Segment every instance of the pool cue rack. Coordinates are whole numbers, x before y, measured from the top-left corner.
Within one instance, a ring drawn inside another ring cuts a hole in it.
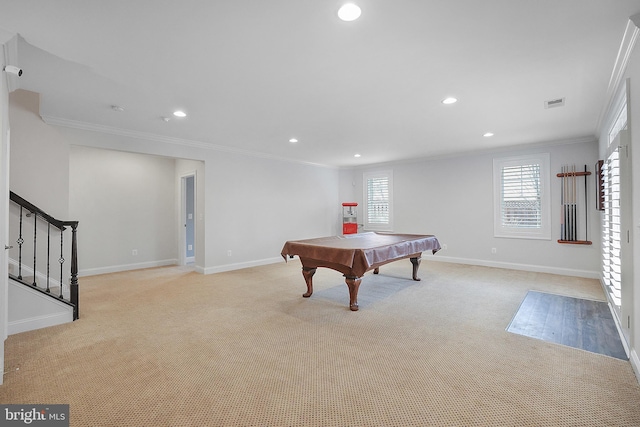
[[[587,176],[592,174],[587,169],[587,165],[584,166],[584,171],[576,170],[575,165],[562,165],[562,172],[555,175],[561,179],[561,236],[557,243],[566,244],[591,245],[591,241],[587,240],[588,232],[587,209]],[[580,215],[578,208],[579,191],[578,190],[578,177],[584,177],[584,214]],[[585,240],[578,240],[578,234],[579,216],[584,216]]]

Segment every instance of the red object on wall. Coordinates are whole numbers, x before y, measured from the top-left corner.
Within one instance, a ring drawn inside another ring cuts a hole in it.
[[[343,209],[343,234],[356,234],[358,229],[357,218],[357,210],[356,208],[358,204],[354,202],[346,202],[342,203]]]

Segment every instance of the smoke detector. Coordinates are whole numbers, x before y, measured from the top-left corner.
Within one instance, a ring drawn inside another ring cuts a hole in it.
[[[565,105],[565,98],[563,97],[564,98],[559,98],[545,101],[544,103],[545,109],[560,107]]]

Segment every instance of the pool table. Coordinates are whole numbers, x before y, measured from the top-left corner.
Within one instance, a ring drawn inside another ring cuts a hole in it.
[[[281,252],[284,259],[297,255],[302,263],[302,271],[307,287],[307,291],[302,297],[310,297],[313,292],[312,278],[318,267],[330,268],[343,274],[349,290],[350,300],[349,306],[351,310],[356,312],[359,308],[357,298],[359,287],[364,273],[370,270],[374,270],[374,274],[378,274],[380,266],[400,259],[409,258],[413,266],[413,280],[420,280],[417,275],[422,252],[430,250],[434,254],[441,248],[437,238],[431,235],[398,234],[371,232],[362,233],[339,236],[334,236],[286,242]]]

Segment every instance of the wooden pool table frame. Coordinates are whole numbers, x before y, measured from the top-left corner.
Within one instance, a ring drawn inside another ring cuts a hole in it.
[[[353,311],[358,311],[359,307],[357,297],[362,278],[366,271],[374,270],[374,274],[378,274],[381,266],[399,260],[409,258],[413,266],[412,279],[419,282],[418,271],[423,251],[430,250],[434,253],[441,248],[436,236],[428,235],[394,234],[380,233],[362,233],[345,236],[335,236],[313,239],[286,242],[281,253],[284,258],[298,256],[302,264],[302,272],[308,290],[302,296],[308,299],[313,293],[313,277],[318,267],[330,268],[343,274],[349,290],[350,301],[349,308]]]

